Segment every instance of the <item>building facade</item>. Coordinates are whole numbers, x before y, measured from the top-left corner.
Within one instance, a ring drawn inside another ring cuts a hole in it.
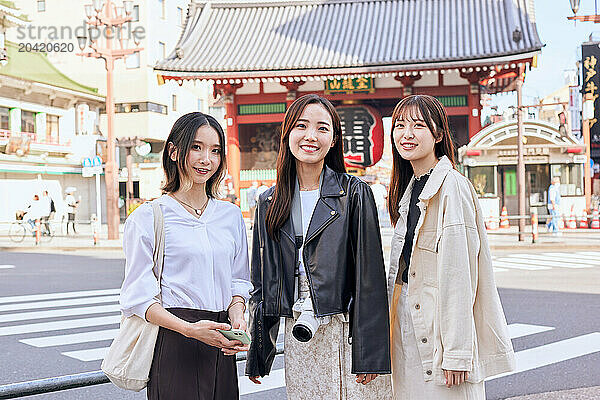
[[[116,138],[138,138],[151,144],[151,152],[144,156],[134,153],[132,173],[134,185],[134,194],[143,199],[149,199],[159,196],[163,176],[160,160],[160,155],[166,139],[175,120],[185,113],[192,111],[209,111],[214,101],[208,84],[192,84],[180,85],[175,82],[160,83],[153,68],[158,61],[163,59],[173,49],[179,38],[187,17],[188,0],[149,0],[133,2],[133,21],[124,33],[129,39],[129,47],[133,47],[133,30],[141,40],[139,45],[143,50],[115,63],[114,82],[115,119],[114,126]],[[12,32],[12,40],[21,43],[36,43],[43,42],[72,43],[75,51],[50,53],[49,58],[61,71],[79,81],[98,88],[102,95],[106,89],[106,73],[103,61],[77,56],[79,51],[77,36],[83,32],[85,16],[84,5],[92,2],[85,0],[63,0],[41,1],[18,0],[14,3],[26,13],[31,22],[29,27]],[[125,182],[129,171],[123,170],[120,176],[120,195],[125,196]],[[106,133],[106,116],[102,107],[100,117],[100,132]],[[121,168],[125,167],[125,149],[120,149],[118,159]]]
[[[348,166],[368,167],[380,154],[379,143],[384,140],[383,131],[374,136],[366,133],[365,127],[376,129],[382,118],[390,116],[396,103],[407,94],[429,94],[437,97],[447,107],[452,131],[458,144],[465,145],[481,128],[481,93],[514,89],[514,77],[529,67],[542,46],[536,31],[532,1],[472,1],[457,0],[438,2],[389,0],[383,1],[328,1],[297,0],[288,2],[214,1],[193,1],[184,31],[174,50],[156,68],[166,82],[209,82],[226,106],[228,146],[228,168],[238,195],[255,180],[272,181],[279,142],[278,129],[287,108],[295,98],[307,93],[317,93],[330,99],[338,109],[345,124],[345,155]],[[219,21],[219,29],[210,29],[214,21]]]
[[[584,180],[585,146],[569,133],[561,132],[558,125],[539,120],[525,120],[524,125],[524,154],[526,186],[526,211],[531,212],[535,211],[540,215],[547,215],[548,188],[553,177],[561,177],[561,213],[570,217],[572,207],[574,213],[578,216],[585,210]],[[485,217],[499,217],[502,207],[506,207],[509,215],[518,215],[517,180],[517,123],[514,119],[489,125],[472,138],[469,144],[460,148],[458,152],[459,160],[463,165],[465,174],[472,182],[479,197]]]
[[[82,176],[82,160],[95,156],[97,140],[102,138],[98,135],[98,112],[104,101],[104,97],[99,95],[96,89],[75,82],[56,69],[44,54],[31,52],[19,52],[19,45],[6,41],[5,46],[7,53],[7,62],[0,67],[0,204],[0,222],[14,221],[16,211],[24,209],[31,201],[34,194],[41,195],[44,190],[48,191],[56,206],[56,220],[60,220],[66,211],[63,200],[66,187],[76,188],[75,195],[81,200],[77,212],[77,219],[86,220],[95,212],[95,199],[97,195],[94,180]]]

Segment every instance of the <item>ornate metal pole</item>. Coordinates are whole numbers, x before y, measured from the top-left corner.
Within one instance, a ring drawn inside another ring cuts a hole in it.
[[[132,21],[132,15],[133,5],[131,0],[123,0],[123,7],[117,7],[112,0],[93,0],[93,4],[84,5],[89,27],[89,43],[86,36],[78,37],[79,46],[82,52],[77,55],[104,59],[107,73],[106,102],[107,126],[107,149],[105,169],[108,233],[108,240],[119,239],[118,179],[118,167],[116,163],[116,148],[114,128],[114,109],[113,76],[114,64],[116,60],[143,50],[139,45],[140,39],[134,31],[133,37],[136,47],[128,49],[129,37],[124,36],[123,25]],[[119,48],[114,47],[115,41],[119,42]],[[89,46],[90,50],[84,51]],[[95,39],[93,33],[97,34]],[[100,35],[104,36],[102,41]]]

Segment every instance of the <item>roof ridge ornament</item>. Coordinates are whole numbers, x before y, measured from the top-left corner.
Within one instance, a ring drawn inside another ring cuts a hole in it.
[[[178,59],[182,59],[184,56],[184,52],[182,48],[181,47],[177,47],[175,50],[175,54]]]

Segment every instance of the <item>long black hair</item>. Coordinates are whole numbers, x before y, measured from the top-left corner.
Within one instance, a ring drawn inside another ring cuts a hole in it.
[[[271,204],[266,213],[266,220],[267,232],[272,239],[277,240],[279,230],[290,216],[292,200],[295,192],[295,182],[297,176],[295,158],[289,147],[289,136],[306,107],[310,104],[320,104],[327,110],[331,117],[333,126],[333,145],[329,150],[324,160],[324,164],[336,172],[346,173],[343,155],[343,147],[341,123],[338,113],[329,100],[314,94],[307,94],[295,100],[290,106],[285,115],[281,130],[281,138],[276,167],[277,171],[276,185]]]
[[[199,128],[207,125],[213,128],[217,132],[221,148],[219,165],[216,171],[206,182],[205,189],[207,196],[214,198],[218,197],[218,192],[219,186],[225,175],[226,164],[225,147],[226,143],[224,131],[216,119],[210,115],[199,112],[191,112],[182,116],[174,123],[163,150],[162,163],[166,178],[166,182],[162,189],[163,193],[173,193],[183,187],[191,186],[191,179],[188,174],[187,161],[187,157],[192,146]],[[177,160],[173,161],[170,156],[177,148]]]

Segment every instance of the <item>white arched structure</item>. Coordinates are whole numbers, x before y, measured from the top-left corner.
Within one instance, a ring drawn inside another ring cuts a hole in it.
[[[517,121],[504,121],[487,126],[474,136],[466,147],[468,149],[486,149],[501,145],[511,145],[516,146],[517,130]],[[566,146],[568,147],[580,145],[572,135],[562,135],[555,125],[539,120],[529,120],[523,122],[524,128],[524,136],[528,139],[526,144],[535,145],[552,145],[560,147]]]
[[[531,210],[536,209],[541,216],[546,214],[547,188],[553,176],[561,176],[561,191],[563,195],[562,210],[565,215],[570,215],[571,207],[578,213],[585,207],[585,200],[583,189],[583,167],[586,160],[585,147],[572,136],[562,134],[555,125],[539,120],[524,120],[523,155],[526,166],[526,185],[527,201]],[[465,175],[471,179],[478,194],[486,216],[497,216],[504,205],[508,207],[508,214],[516,214],[516,195],[515,191],[517,155],[517,122],[513,120],[496,123],[486,127],[472,137],[468,145],[461,147],[458,151],[459,160],[464,168]]]

